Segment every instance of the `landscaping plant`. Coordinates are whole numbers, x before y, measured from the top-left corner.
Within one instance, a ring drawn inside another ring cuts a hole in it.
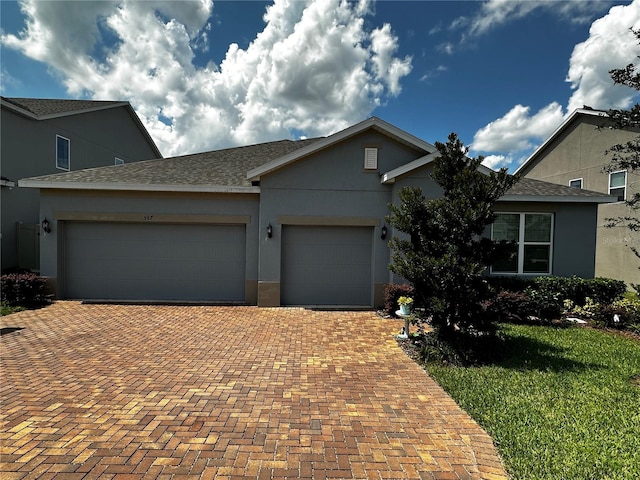
[[[392,250],[391,270],[409,281],[415,287],[415,295],[438,335],[448,337],[495,331],[496,317],[488,314],[483,306],[493,294],[483,274],[495,259],[509,250],[506,242],[495,242],[483,235],[496,218],[492,207],[517,180],[504,169],[496,172],[481,167],[483,158],[469,158],[467,149],[453,132],[446,143],[435,143],[440,155],[434,162],[431,177],[443,190],[442,198],[427,199],[419,188],[405,187],[399,192],[399,205],[388,205],[392,213],[386,218],[394,228],[407,235],[393,237],[389,244]]]

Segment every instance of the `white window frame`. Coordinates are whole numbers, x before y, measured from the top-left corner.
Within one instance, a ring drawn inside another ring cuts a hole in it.
[[[609,174],[608,185],[608,192],[610,196],[611,194],[611,189],[612,191],[611,183],[611,179],[613,174],[621,173],[625,173],[624,179],[625,179],[624,183],[624,187],[613,187],[613,189],[625,188],[624,189],[623,198],[622,200],[618,200],[618,202],[621,202],[626,201],[627,197],[627,187],[628,177],[627,170],[617,170],[619,171],[610,172]]]
[[[378,148],[372,147],[364,147],[364,170],[378,170]]]
[[[492,266],[490,270],[491,275],[533,275],[537,276],[546,275],[551,275],[553,270],[553,257],[554,231],[555,217],[554,213],[544,212],[495,212],[499,214],[519,215],[519,237],[517,242],[518,252],[518,260],[517,271],[513,272],[494,272]],[[550,242],[525,242],[525,223],[526,215],[545,215],[550,216],[551,221],[550,228]],[[531,245],[549,245],[549,268],[547,272],[524,272],[524,255],[525,247]],[[491,239],[493,240],[494,236],[492,223],[491,228]]]
[[[577,178],[569,180],[569,187],[582,189],[583,187],[583,178]],[[574,182],[578,182],[578,181],[580,182],[580,186],[578,187],[574,187],[571,185],[573,181]]]
[[[117,165],[121,165],[125,164],[125,161],[123,159],[116,157],[115,158],[114,164]]]
[[[67,138],[60,135],[56,135],[56,144],[55,148],[56,156],[55,160],[56,162],[56,168],[61,169],[59,170],[70,171],[71,169],[71,154],[70,139]],[[67,162],[67,166],[66,168],[59,165],[58,160],[59,157],[58,152],[58,139],[62,139],[66,141],[68,146],[67,151],[68,155]]]

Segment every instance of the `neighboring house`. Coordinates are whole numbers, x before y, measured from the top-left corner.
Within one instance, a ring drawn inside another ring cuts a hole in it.
[[[23,178],[65,171],[70,171],[162,157],[158,149],[128,102],[13,98],[0,97],[1,111],[0,128],[1,136],[1,192],[1,269],[25,268],[35,270],[39,268],[38,252],[40,225],[38,192],[31,189],[17,188],[18,181]]]
[[[433,146],[377,118],[371,118],[328,137],[295,141],[286,140],[152,161],[21,180],[21,186],[41,189],[41,217],[49,220],[52,232],[41,238],[41,273],[56,283],[57,297],[73,299],[148,300],[231,302],[262,305],[377,306],[383,304],[384,286],[395,279],[388,269],[390,254],[388,242],[394,232],[385,222],[389,203],[397,201],[402,186],[420,186],[427,197],[437,198],[442,192],[429,175],[438,152]],[[607,195],[525,179],[501,199],[497,208],[501,215],[493,228],[493,237],[517,240],[518,254],[514,261],[494,266],[494,273],[547,274],[593,276],[597,203],[611,200]]]
[[[628,283],[638,283],[640,279],[640,260],[631,252],[630,245],[640,249],[640,232],[633,232],[623,225],[610,228],[605,227],[608,218],[638,216],[638,211],[633,211],[624,202],[640,190],[640,182],[637,174],[622,170],[609,173],[603,170],[611,161],[611,154],[606,156],[605,152],[614,145],[628,142],[637,137],[638,131],[615,129],[608,128],[606,112],[585,108],[575,110],[556,130],[524,163],[517,171],[525,177],[577,188],[581,188],[613,195],[619,200],[614,203],[600,205],[598,215],[596,258],[596,276],[620,279]]]

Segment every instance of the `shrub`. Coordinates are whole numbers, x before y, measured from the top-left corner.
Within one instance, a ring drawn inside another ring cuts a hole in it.
[[[393,315],[397,309],[399,298],[403,296],[406,297],[413,297],[415,292],[413,286],[406,284],[387,284],[385,288],[384,298],[385,298],[384,308],[386,313],[390,315]]]
[[[564,300],[562,296],[551,288],[546,288],[538,289],[530,287],[524,293],[530,298],[531,314],[544,322],[555,320],[560,318],[564,309]]]
[[[13,273],[11,274],[2,275],[1,280],[1,290],[3,302],[10,306],[20,306],[30,308],[41,307],[51,302],[46,292],[46,284],[45,279],[32,273]]]
[[[496,276],[494,277],[488,277],[487,280],[492,289],[496,292],[506,291],[511,292],[520,293],[525,291],[527,287],[533,285],[533,279],[513,276]]]
[[[431,363],[447,364],[457,366],[476,366],[494,362],[504,357],[506,350],[504,339],[501,335],[481,334],[471,335],[459,332],[452,335],[439,336],[437,332],[427,332],[414,339],[414,343],[419,349],[418,357],[422,362]]]
[[[532,315],[532,309],[531,300],[527,294],[523,292],[516,292],[504,290],[498,293],[494,299],[487,304],[486,310],[497,317],[498,322],[515,323],[523,323],[527,321],[528,317]]]
[[[624,320],[626,317],[626,310],[622,307],[616,306],[613,304],[597,304],[592,318],[596,326],[607,328],[624,328],[626,323]]]
[[[590,288],[589,295],[596,303],[607,304],[613,303],[623,297],[627,289],[624,281],[606,278],[596,278],[594,279],[586,280]]]
[[[626,286],[623,281],[605,278],[586,279],[579,277],[541,276],[530,279],[515,277],[490,277],[489,282],[495,291],[524,292],[528,290],[535,290],[547,298],[557,295],[563,300],[571,300],[575,305],[584,306],[587,297],[592,298],[596,303],[609,304],[621,298],[626,293]]]

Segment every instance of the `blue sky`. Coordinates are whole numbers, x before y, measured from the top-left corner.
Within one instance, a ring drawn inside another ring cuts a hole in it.
[[[1,94],[10,97],[87,98],[130,101],[165,156],[279,139],[327,135],[374,115],[430,142],[443,141],[454,130],[475,155],[484,154],[490,167],[506,166],[513,170],[577,107],[623,108],[638,100],[631,89],[613,85],[607,71],[637,61],[640,49],[629,28],[640,28],[640,1],[517,0],[459,1],[282,1],[70,1],[4,1],[0,1]]]

